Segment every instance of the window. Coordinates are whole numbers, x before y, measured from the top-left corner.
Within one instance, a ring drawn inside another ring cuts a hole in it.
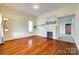
[[[32,21],[28,21],[28,30],[29,32],[33,32],[33,22]]]

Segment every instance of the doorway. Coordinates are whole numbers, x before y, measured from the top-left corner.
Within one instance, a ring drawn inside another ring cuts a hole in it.
[[[59,30],[59,37],[58,35],[59,40],[65,41],[68,42],[74,43],[73,36],[73,22],[74,16],[72,15],[68,16],[66,16],[58,18],[58,20],[59,26],[58,24]]]
[[[65,34],[70,34],[71,36],[71,24],[65,24]]]

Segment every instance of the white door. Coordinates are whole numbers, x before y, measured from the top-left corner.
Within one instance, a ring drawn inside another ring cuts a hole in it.
[[[2,22],[2,15],[0,13],[0,44],[4,43],[3,42],[2,37],[3,37],[3,33]]]

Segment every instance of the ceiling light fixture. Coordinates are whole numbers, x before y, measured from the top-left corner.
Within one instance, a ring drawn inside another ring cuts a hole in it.
[[[40,7],[38,3],[34,3],[32,4],[34,9],[39,9],[39,7]]]

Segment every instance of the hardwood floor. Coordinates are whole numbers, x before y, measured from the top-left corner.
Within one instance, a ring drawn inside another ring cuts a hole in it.
[[[57,40],[48,40],[48,39],[37,36],[33,36],[33,37],[22,38],[15,40],[7,41],[3,44],[5,45],[0,45],[0,55],[71,55],[78,54],[78,51],[75,45],[76,44],[61,41]]]

